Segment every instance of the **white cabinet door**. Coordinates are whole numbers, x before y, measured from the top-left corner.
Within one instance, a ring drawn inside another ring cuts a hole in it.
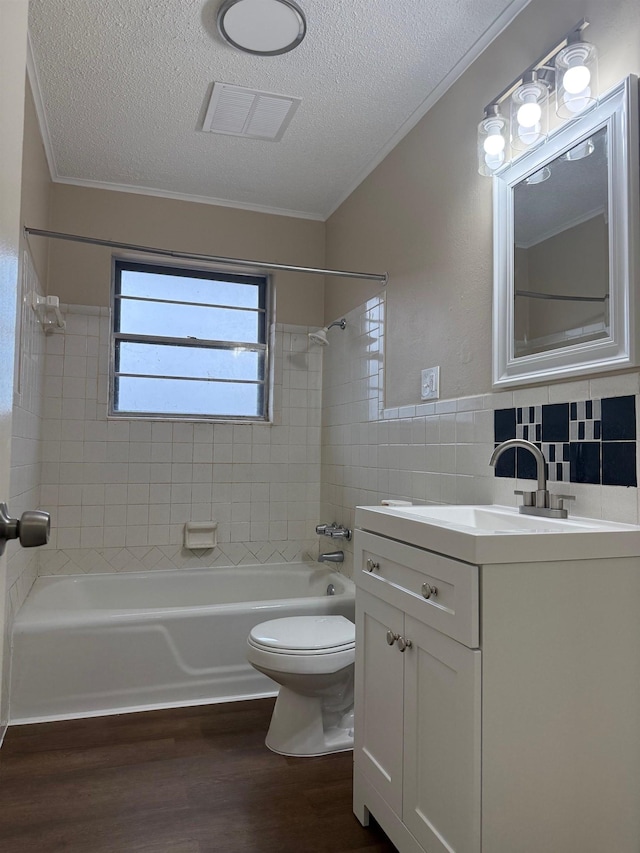
[[[386,638],[388,630],[402,636],[404,628],[404,615],[402,611],[359,589],[356,598],[355,728],[354,760],[370,782],[398,816],[402,814],[403,714],[403,656],[399,651],[397,643],[389,645]]]
[[[422,846],[431,853],[480,853],[481,653],[470,649],[410,617],[405,616],[405,636],[413,644],[404,652],[405,674],[403,821]]]

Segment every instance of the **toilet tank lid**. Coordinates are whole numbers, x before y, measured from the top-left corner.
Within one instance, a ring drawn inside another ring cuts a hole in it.
[[[254,627],[250,633],[250,639],[255,643],[265,647],[298,650],[315,650],[342,647],[355,642],[355,625],[343,616],[336,615],[287,617],[264,622]]]

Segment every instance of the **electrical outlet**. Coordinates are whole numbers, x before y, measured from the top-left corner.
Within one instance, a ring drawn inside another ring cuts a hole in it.
[[[421,370],[421,400],[439,399],[439,366],[430,368]]]

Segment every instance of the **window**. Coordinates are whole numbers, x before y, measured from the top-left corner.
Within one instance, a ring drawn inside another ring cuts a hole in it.
[[[158,417],[196,419],[266,419],[268,406],[268,358],[267,335],[268,278],[263,276],[231,275],[210,271],[116,260],[114,268],[112,371],[110,414],[128,417]]]

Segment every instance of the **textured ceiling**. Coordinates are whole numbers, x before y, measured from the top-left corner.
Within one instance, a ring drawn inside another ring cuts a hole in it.
[[[151,192],[325,219],[423,113],[426,106],[488,41],[526,4],[527,0],[298,0],[308,17],[308,36],[295,51],[274,57],[257,57],[234,50],[216,33],[215,18],[220,0],[30,0],[30,37],[46,147],[55,180]],[[205,106],[214,80],[303,98],[302,103],[281,142],[275,143],[199,132]]]

